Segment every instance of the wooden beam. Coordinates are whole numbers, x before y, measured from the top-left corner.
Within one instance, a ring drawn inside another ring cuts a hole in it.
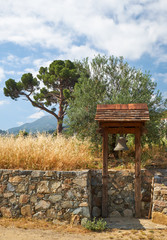
[[[103,132],[103,161],[102,178],[102,217],[107,217],[108,213],[108,133],[106,127]]]
[[[144,122],[100,122],[99,125],[99,127],[140,127],[144,125]]]
[[[136,218],[140,218],[141,216],[141,131],[139,128],[136,132],[135,137],[135,216]]]
[[[108,133],[111,134],[135,134],[136,133],[136,129],[138,128],[108,128]]]

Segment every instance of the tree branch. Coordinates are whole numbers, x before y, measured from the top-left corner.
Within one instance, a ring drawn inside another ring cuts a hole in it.
[[[49,113],[50,114],[52,114],[55,118],[56,116],[57,121],[58,119],[58,115],[44,106],[45,105],[36,102],[31,99],[30,96],[24,93],[25,94],[22,93],[23,96],[24,94],[29,101],[30,101],[33,106],[40,108],[40,109],[45,111]]]

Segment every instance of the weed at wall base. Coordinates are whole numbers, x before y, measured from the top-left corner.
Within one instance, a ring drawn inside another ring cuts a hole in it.
[[[106,221],[102,220],[104,219],[98,219],[97,221],[95,217],[93,220],[93,221],[88,220],[84,225],[85,228],[89,230],[100,232],[103,231],[107,229],[107,225]]]

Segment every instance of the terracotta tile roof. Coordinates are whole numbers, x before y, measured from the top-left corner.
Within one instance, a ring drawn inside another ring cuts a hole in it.
[[[147,104],[108,104],[104,105],[97,105],[97,109],[96,113],[95,120],[100,121],[116,121],[120,122],[127,121],[148,121],[149,119],[149,113],[148,109]]]

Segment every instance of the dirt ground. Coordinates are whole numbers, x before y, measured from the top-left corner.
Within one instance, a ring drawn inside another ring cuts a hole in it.
[[[50,230],[32,229],[22,229],[14,227],[8,227],[6,228],[2,226],[0,226],[0,240],[61,240],[76,240],[80,239],[87,240],[92,240],[95,236],[96,238],[96,239],[111,239],[106,237],[109,234],[103,233],[98,235],[98,238],[97,238],[97,234],[81,233],[70,233],[62,231],[63,232],[58,232],[54,230]]]
[[[12,220],[0,219],[0,240],[79,240],[90,240],[94,239],[99,240],[112,240],[110,239],[127,240],[131,239],[134,240],[167,240],[167,228],[163,225],[152,225],[151,221],[136,221],[124,219],[124,221],[109,219],[109,226],[111,228],[104,232],[98,233],[89,231],[84,228],[80,226],[62,225],[60,226],[45,222],[33,222],[30,220]],[[116,226],[117,224],[117,228],[113,228]]]

